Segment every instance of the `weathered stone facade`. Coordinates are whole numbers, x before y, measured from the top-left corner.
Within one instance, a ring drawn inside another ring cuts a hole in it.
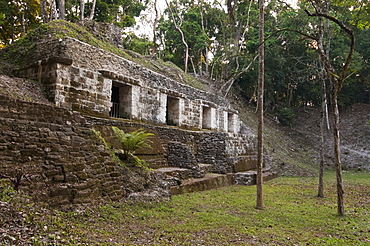
[[[36,47],[35,53],[45,54],[42,52],[47,48],[49,56],[45,58],[40,55],[40,60],[19,72],[19,76],[40,80],[47,86],[48,98],[58,106],[81,111],[89,114],[110,116],[139,120],[154,124],[171,125],[192,129],[208,129],[217,131],[237,133],[240,131],[240,121],[237,114],[225,99],[177,82],[114,54],[71,38],[58,41],[53,40]],[[56,50],[56,54],[50,54],[50,50]]]

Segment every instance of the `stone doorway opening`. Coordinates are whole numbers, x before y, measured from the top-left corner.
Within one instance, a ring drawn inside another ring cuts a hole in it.
[[[212,109],[211,107],[203,106],[202,111],[203,111],[202,114],[202,128],[207,129],[211,129],[212,127]]]
[[[235,127],[234,114],[229,112],[228,115],[228,127],[227,131],[233,133],[235,131]]]
[[[114,81],[112,86],[111,105],[110,117],[121,118],[129,119],[131,118],[132,108],[132,86],[115,82]]]
[[[166,124],[168,125],[179,126],[180,118],[180,102],[179,98],[176,98],[168,96],[167,98],[166,113]]]

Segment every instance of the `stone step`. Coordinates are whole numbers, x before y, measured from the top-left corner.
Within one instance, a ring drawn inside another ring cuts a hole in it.
[[[144,159],[149,165],[150,168],[155,169],[166,167],[168,167],[168,163],[166,158],[142,158],[140,155],[140,158]]]
[[[235,183],[234,175],[230,174],[222,174],[208,173],[202,178],[196,178],[198,179],[193,178],[185,180],[182,181],[181,185],[177,186],[172,186],[171,189],[172,194],[175,195],[186,193],[196,192],[214,189],[227,186],[234,185]]]
[[[235,183],[238,185],[254,185],[256,184],[257,176],[257,171],[255,170],[252,170],[248,171],[235,173],[233,174],[235,179]],[[263,182],[268,181],[272,179],[277,178],[277,173],[273,172],[269,170],[263,170],[262,172],[263,178]]]
[[[175,167],[164,167],[156,169],[156,171],[163,173],[169,176],[177,178],[183,180],[189,179],[192,177],[192,173],[190,169]]]
[[[206,164],[200,163],[198,164],[202,171],[203,169],[204,173],[211,173],[213,171],[214,167],[214,165],[212,164]]]

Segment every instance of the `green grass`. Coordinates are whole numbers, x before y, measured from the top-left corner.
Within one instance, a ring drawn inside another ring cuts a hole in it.
[[[280,178],[267,182],[264,186],[264,195],[266,208],[262,210],[255,209],[255,186],[234,186],[221,189],[203,192],[174,196],[170,202],[155,204],[140,204],[114,203],[87,209],[81,212],[58,213],[58,223],[49,225],[49,230],[58,232],[77,242],[98,245],[271,245],[370,245],[370,174],[346,172],[344,176],[346,193],[345,198],[346,216],[340,218],[337,214],[335,188],[335,173],[326,173],[325,198],[317,198],[317,178]]]

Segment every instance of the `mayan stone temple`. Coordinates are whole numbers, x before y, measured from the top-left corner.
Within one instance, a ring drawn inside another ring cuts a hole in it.
[[[2,155],[1,169],[9,175],[16,175],[16,170],[28,176],[23,189],[30,191],[38,199],[45,200],[56,206],[74,203],[88,203],[100,198],[117,200],[127,197],[147,197],[176,194],[203,190],[236,184],[255,184],[256,152],[256,137],[248,131],[239,118],[238,113],[226,99],[178,82],[174,79],[166,77],[143,66],[112,53],[72,38],[66,37],[61,39],[50,39],[36,44],[33,51],[32,62],[25,67],[18,69],[16,76],[38,81],[44,86],[47,98],[52,104],[31,103],[1,96],[2,125],[1,134],[2,141],[8,143],[6,148],[1,149]],[[151,148],[140,149],[136,154],[148,163],[151,169],[145,180],[138,180],[136,185],[132,185],[130,175],[117,164],[94,132],[99,131],[111,146],[117,146],[111,126],[118,127],[126,132],[141,129],[154,134]],[[266,171],[266,177],[274,176]]]

